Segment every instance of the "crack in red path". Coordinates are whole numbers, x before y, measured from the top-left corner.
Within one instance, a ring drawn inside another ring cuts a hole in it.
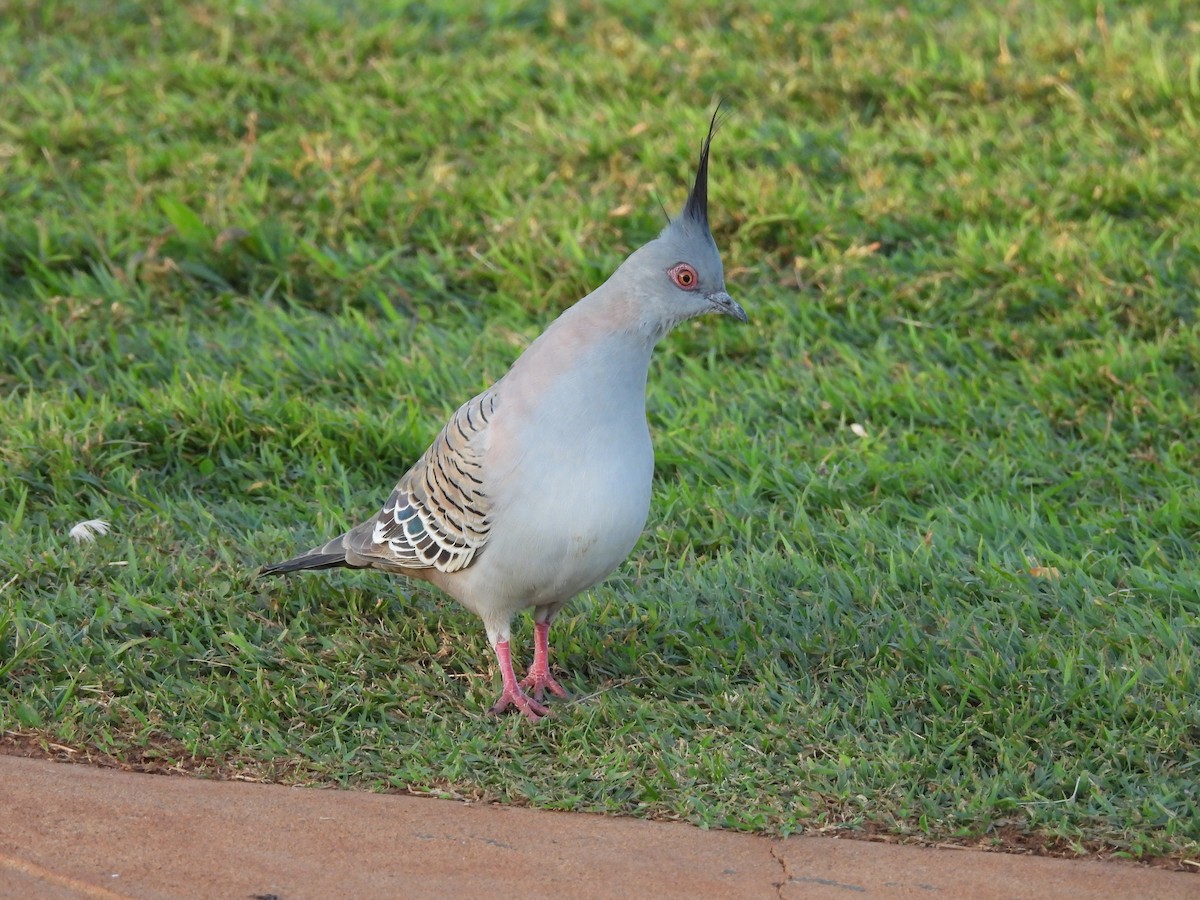
[[[784,887],[790,884],[810,884],[836,888],[857,893],[867,893],[869,889],[862,885],[845,882],[834,879],[792,874],[789,870],[786,856],[777,851],[783,841],[773,840],[770,844],[770,853],[773,859],[780,865],[784,878],[782,882],[775,883],[777,896],[782,899],[784,895]],[[918,885],[923,888],[929,887],[925,885]]]
[[[779,845],[779,841],[773,840],[769,846],[770,856],[779,864],[784,880],[774,883],[778,897],[783,898],[783,889],[791,880],[791,876],[787,864],[786,858],[776,851]]]

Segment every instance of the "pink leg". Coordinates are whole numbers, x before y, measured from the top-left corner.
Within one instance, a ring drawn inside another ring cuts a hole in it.
[[[542,700],[546,690],[559,697],[567,698],[567,693],[551,675],[549,669],[549,649],[548,636],[550,626],[548,622],[537,622],[535,626],[535,644],[534,661],[527,675],[520,684],[522,688],[530,690],[534,699],[538,701]]]
[[[490,711],[496,714],[501,713],[511,705],[516,707],[532,722],[536,722],[543,716],[549,714],[549,710],[543,705],[527,696],[517,683],[512,663],[508,641],[499,641],[493,646],[501,669],[503,685],[502,694]]]

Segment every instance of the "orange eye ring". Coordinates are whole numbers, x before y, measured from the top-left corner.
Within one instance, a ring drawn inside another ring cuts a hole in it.
[[[698,275],[693,267],[686,263],[679,263],[668,270],[668,274],[674,284],[681,289],[687,291],[696,290],[699,286],[699,279]]]

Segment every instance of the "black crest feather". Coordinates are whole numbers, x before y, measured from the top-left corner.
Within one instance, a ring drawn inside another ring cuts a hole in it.
[[[709,153],[712,138],[721,124],[718,120],[723,101],[718,101],[711,120],[707,135],[702,146],[694,183],[682,211],[682,216],[708,229],[708,197],[707,190]]]

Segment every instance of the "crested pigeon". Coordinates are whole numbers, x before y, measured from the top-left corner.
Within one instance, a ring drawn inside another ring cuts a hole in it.
[[[654,459],[646,415],[646,384],[652,348],[672,327],[692,317],[714,311],[747,322],[746,312],[725,290],[722,262],[708,223],[707,186],[709,152],[718,117],[715,111],[700,153],[694,181],[681,213],[654,239],[633,252],[604,283],[565,311],[524,351],[500,380],[459,408],[420,459],[405,473],[377,515],[306,554],[260,569],[266,575],[336,567],[373,568],[429,581],[482,618],[504,682],[493,713],[514,707],[533,722],[549,713],[544,694],[567,695],[549,669],[549,629],[568,600],[605,579],[628,555],[641,535],[649,510]],[[534,622],[534,659],[526,677],[518,683],[509,650],[511,620],[528,607]]]

